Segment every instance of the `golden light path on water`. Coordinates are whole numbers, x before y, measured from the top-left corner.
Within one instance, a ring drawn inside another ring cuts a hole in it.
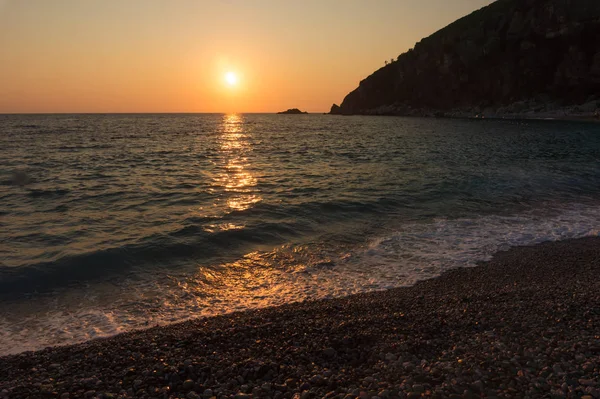
[[[316,296],[317,292],[307,293],[307,287],[324,287],[328,283],[315,281],[316,277],[305,271],[317,264],[327,264],[332,261],[314,255],[314,248],[288,245],[268,246],[249,252],[233,261],[199,263],[186,274],[171,274],[156,285],[153,289],[140,292],[144,302],[155,302],[157,319],[150,320],[149,324],[171,321],[281,304],[288,302]],[[197,208],[192,212],[199,217],[208,217],[218,214],[219,218],[229,213],[247,211],[263,200],[258,184],[258,179],[252,171],[251,159],[253,138],[244,115],[230,114],[222,117],[216,144],[217,152],[210,160],[216,171],[210,175],[210,192],[214,197],[212,209]],[[260,220],[242,224],[222,221],[205,226],[204,230],[210,234],[256,227],[245,224],[248,223],[264,223]],[[223,251],[222,258],[227,258],[228,242],[222,242]],[[293,282],[304,281],[300,288]],[[166,312],[172,317],[165,317]]]
[[[263,251],[249,252],[236,261],[209,265],[199,264],[197,272],[187,277],[174,277],[170,280],[178,286],[167,288],[170,292],[168,302],[163,302],[164,308],[175,309],[186,309],[190,312],[188,317],[204,316],[226,312],[288,303],[291,298],[298,299],[315,296],[317,292],[303,294],[307,286],[322,287],[330,284],[305,271],[315,265],[331,265],[331,260],[326,257],[322,258],[314,254],[314,248],[299,246],[284,245],[274,248],[267,248]],[[248,156],[252,151],[250,136],[252,132],[245,130],[244,115],[231,114],[223,116],[219,138],[220,154],[212,161],[220,172],[212,177],[211,189],[213,193],[225,194],[216,200],[215,206],[220,207],[225,203],[230,212],[246,211],[262,200],[258,187],[258,179],[252,174]],[[247,226],[228,223],[211,226],[211,232],[242,229]],[[304,289],[298,287],[293,283],[299,279],[304,280]]]
[[[234,114],[224,116],[223,127],[223,133],[220,139],[221,149],[225,163],[225,169],[222,175],[218,176],[213,183],[224,187],[226,192],[233,193],[231,197],[227,198],[227,204],[230,209],[237,211],[242,211],[247,209],[261,200],[260,196],[254,193],[253,189],[257,184],[257,179],[245,169],[249,166],[246,152],[251,151],[250,145],[246,134],[243,129],[244,120],[242,116]]]
[[[164,303],[166,307],[185,308],[196,310],[197,314],[191,313],[190,317],[213,314],[242,309],[265,306],[286,301],[286,292],[290,285],[282,285],[281,281],[290,270],[280,258],[282,248],[275,249],[271,251],[262,252],[256,251],[248,253],[236,261],[217,265],[198,265],[198,272],[186,278],[173,278],[181,295],[173,295],[171,299],[178,303]],[[210,192],[221,193],[214,204],[218,209],[225,208],[230,212],[236,212],[248,210],[263,199],[257,187],[258,179],[250,172],[251,166],[247,157],[252,151],[250,133],[245,128],[244,115],[230,114],[223,117],[218,140],[220,151],[213,163],[219,171],[212,179]],[[211,227],[210,232],[242,229],[247,226],[230,223],[222,223]],[[288,262],[294,257],[289,256]]]

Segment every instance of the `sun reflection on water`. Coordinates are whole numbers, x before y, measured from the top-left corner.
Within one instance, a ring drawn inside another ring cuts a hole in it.
[[[172,292],[171,307],[192,311],[187,317],[207,316],[234,311],[282,304],[291,301],[298,301],[322,296],[318,293],[336,291],[331,281],[321,277],[320,272],[327,269],[334,275],[333,280],[337,281],[332,260],[327,254],[313,254],[314,248],[289,246],[285,245],[266,252],[254,251],[246,254],[238,260],[210,266],[199,265],[195,274],[182,279],[174,279],[178,289],[171,288],[168,292]]]
[[[236,260],[229,260],[219,264],[197,264],[194,273],[184,276],[179,276],[168,282],[169,288],[162,291],[171,293],[169,299],[164,298],[163,306],[168,302],[169,309],[179,309],[189,317],[210,315],[251,308],[282,304],[288,301],[300,300],[318,295],[319,290],[326,284],[313,275],[312,271],[331,267],[331,261],[325,256],[316,255],[305,247],[285,246],[249,252]],[[213,207],[226,214],[249,209],[262,200],[261,194],[252,164],[253,138],[243,115],[230,114],[223,117],[218,129],[215,146],[216,151],[212,160],[215,172],[211,174],[210,192],[214,197]],[[205,231],[211,233],[246,229],[246,224],[228,220],[202,226]],[[290,282],[304,280],[304,288],[298,289],[298,285]]]
[[[243,115],[231,114],[224,116],[221,128],[222,133],[218,139],[220,147],[219,163],[220,163],[220,173],[214,177],[212,184],[213,190],[224,190],[225,203],[228,209],[236,211],[242,211],[250,208],[256,203],[260,202],[262,198],[256,189],[257,184],[257,180],[248,169],[251,167],[247,156],[252,150],[248,134],[244,129],[244,119]]]

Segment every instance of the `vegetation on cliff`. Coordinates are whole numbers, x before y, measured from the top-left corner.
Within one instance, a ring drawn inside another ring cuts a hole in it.
[[[472,13],[417,43],[415,47],[361,81],[359,87],[347,95],[340,106],[334,105],[330,113],[343,114],[444,115],[459,115],[529,113],[550,113],[567,107],[576,112],[597,114],[600,97],[600,0],[498,0],[490,5]]]

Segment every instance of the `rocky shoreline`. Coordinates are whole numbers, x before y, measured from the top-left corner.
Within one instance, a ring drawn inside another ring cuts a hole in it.
[[[600,398],[600,238],[586,238],[513,249],[497,254],[493,260],[478,267],[450,271],[438,278],[421,282],[412,287],[356,295],[345,298],[300,303],[203,319],[119,335],[72,346],[51,348],[0,358],[0,398],[185,398],[192,399],[269,397],[283,399],[338,398],[476,398],[480,397],[533,398]]]
[[[399,104],[381,106],[376,108],[363,110],[352,114],[344,114],[342,110],[334,104],[329,114],[352,115],[399,116],[426,117],[459,118],[515,119],[540,119],[600,121],[600,101],[594,100],[580,105],[562,106],[552,103],[542,103],[534,101],[520,101],[506,106],[496,107],[480,107],[459,108],[448,110],[440,110],[428,108],[415,108]]]

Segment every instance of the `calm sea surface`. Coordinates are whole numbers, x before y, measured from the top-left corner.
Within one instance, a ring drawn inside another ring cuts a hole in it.
[[[487,121],[305,115],[42,115],[0,116],[0,354],[75,342],[152,325],[238,310],[413,284],[450,268],[469,266],[511,246],[597,234],[600,226],[600,124],[544,121]]]

